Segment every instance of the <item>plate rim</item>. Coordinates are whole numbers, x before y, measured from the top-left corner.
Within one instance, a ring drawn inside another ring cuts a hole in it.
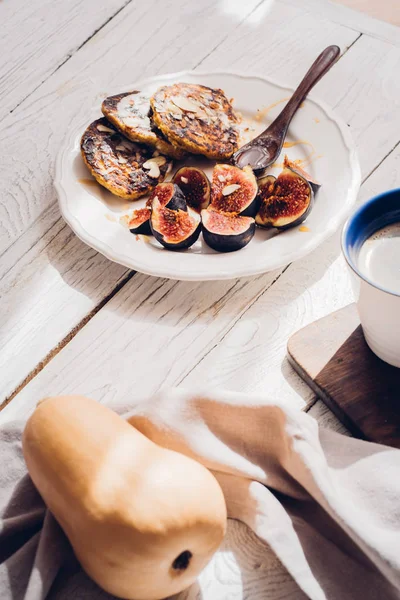
[[[82,242],[91,247],[111,261],[146,275],[176,280],[189,281],[201,281],[226,280],[259,275],[288,265],[293,262],[303,258],[314,250],[324,241],[330,238],[345,220],[350,213],[357,199],[358,192],[361,185],[361,172],[355,143],[346,125],[341,117],[337,116],[332,108],[323,101],[310,94],[306,99],[317,105],[336,126],[340,132],[344,145],[348,151],[349,161],[352,178],[347,191],[347,206],[336,217],[331,219],[322,233],[317,234],[299,249],[291,253],[292,258],[285,258],[284,262],[278,260],[275,265],[264,267],[257,261],[251,266],[236,268],[235,271],[219,270],[206,276],[198,276],[195,271],[191,274],[183,274],[177,269],[171,269],[168,273],[157,270],[156,260],[153,267],[149,265],[117,252],[108,244],[101,241],[87,232],[73,213],[68,210],[68,194],[63,184],[63,165],[66,154],[70,151],[72,140],[79,134],[78,128],[66,133],[64,137],[56,157],[53,183],[57,193],[58,203],[62,217]],[[122,90],[142,87],[156,81],[187,76],[203,77],[210,76],[232,76],[243,80],[257,79],[266,83],[293,93],[294,88],[274,78],[255,73],[245,73],[228,69],[218,70],[184,70],[172,73],[165,73],[141,79],[129,86],[121,86]],[[93,106],[86,111],[89,113],[94,110]]]

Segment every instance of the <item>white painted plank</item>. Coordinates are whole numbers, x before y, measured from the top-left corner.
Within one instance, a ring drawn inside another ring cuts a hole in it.
[[[349,83],[344,95],[337,87],[334,73],[330,72],[319,84],[318,94],[327,101],[350,126],[350,130],[356,142],[364,176],[370,173],[376,165],[376,158],[381,159],[391,151],[400,139],[400,79],[392,75],[400,70],[400,49],[363,35],[337,65],[339,77]]]
[[[291,368],[286,358],[286,345],[290,336],[304,326],[352,302],[353,296],[345,263],[340,251],[340,233],[338,233],[305,259],[292,264],[271,288],[258,299],[243,315],[225,337],[182,382],[185,387],[199,384],[207,378],[210,386],[252,392],[265,393],[273,397],[280,397],[303,408],[314,401],[314,395]],[[397,148],[361,187],[360,203],[382,191],[400,186],[400,147]]]
[[[2,298],[1,305],[0,336],[2,350],[0,354],[0,369],[2,384],[2,400],[8,397],[24,379],[72,330],[87,315],[118,285],[127,273],[125,268],[109,261],[81,242],[58,216],[58,209],[54,207],[37,220],[29,231],[30,236],[26,235],[13,246],[2,259],[10,266],[9,270],[0,280]],[[23,240],[25,247],[21,248]]]
[[[57,209],[51,203],[49,208],[6,253],[0,261],[0,274],[12,270],[7,278],[1,282],[4,290],[3,302],[9,316],[0,333],[4,339],[0,372],[3,384],[0,402],[5,399],[46,356],[96,305],[104,296],[108,295],[120,279],[124,270],[86,249],[76,238],[68,239],[68,252],[64,252],[64,239],[67,234],[61,221],[57,222]],[[10,139],[23,128],[31,138],[36,130],[41,134],[31,149],[32,157],[27,149],[23,157],[24,165],[10,158],[10,168],[14,167],[4,177],[10,177],[7,187],[10,193],[9,201],[2,209],[14,212],[20,219],[29,212],[29,202],[38,203],[27,218],[27,223],[34,217],[42,204],[54,202],[54,192],[51,185],[51,164],[58,134],[52,123],[46,121],[46,115],[58,114],[61,102],[51,92],[41,92],[41,97],[29,110],[16,131],[16,125],[11,126]],[[74,118],[68,107],[71,102],[75,109],[82,101],[83,90],[103,90],[101,62],[92,64],[103,47],[107,47],[109,55],[117,56],[122,47],[117,41],[114,52],[111,47],[116,31],[122,32],[118,26],[108,34],[111,23],[101,32],[99,41],[96,35],[88,45],[94,48],[82,58],[82,73],[76,76],[83,85],[78,85],[76,80],[69,80],[67,73],[62,89],[66,96],[65,104],[66,118]],[[236,13],[231,17],[220,8],[217,14],[228,20],[230,30],[243,18],[243,6],[233,2],[228,5],[231,11],[236,5]],[[296,64],[286,65],[285,57],[281,57],[281,65],[288,75],[300,64],[307,68],[309,60],[309,49],[302,56],[299,52]],[[171,44],[171,21],[166,20],[159,32],[166,54]],[[16,189],[19,168],[32,170],[28,183],[28,172],[26,188]],[[30,122],[29,114],[43,103],[47,106],[44,113],[34,118],[41,120],[39,128]],[[190,66],[188,57],[181,54],[171,58],[174,62],[171,68]],[[322,35],[308,44],[314,55],[323,42]],[[90,280],[83,294],[81,282],[87,278],[87,257],[90,257]],[[268,275],[248,300],[252,301],[271,279]],[[121,83],[127,76],[127,69],[135,69],[130,60],[119,75]],[[349,39],[347,30],[336,27],[335,37],[342,36],[343,40]],[[195,9],[188,7],[183,15],[188,21],[195,16]],[[85,82],[91,73],[97,73],[100,83]],[[58,269],[51,257],[62,255],[62,268]],[[23,299],[32,297],[34,302],[24,304],[24,310],[18,309]],[[211,31],[214,43],[227,32],[221,28],[220,37]],[[300,40],[303,34],[297,28],[293,36]],[[73,277],[66,279],[62,274],[67,271],[73,272]],[[200,55],[197,48],[192,59],[199,62]],[[206,50],[208,37],[203,39],[202,52]],[[284,10],[280,18],[283,24],[288,16]],[[12,209],[11,193],[15,195],[16,203]],[[156,56],[151,64],[156,68],[159,61]],[[44,241],[39,241],[45,231],[49,231]],[[189,24],[186,35],[193,34]],[[75,56],[68,64],[79,60]],[[58,77],[68,65],[58,71]],[[211,67],[218,68],[218,60]],[[276,12],[274,25],[278,24]],[[58,78],[54,88],[59,88]],[[47,335],[37,335],[44,330]],[[82,260],[75,259],[82,254]],[[36,275],[32,279],[33,268]],[[210,330],[210,340],[214,336]],[[41,137],[45,130],[47,136]],[[182,34],[180,43],[184,43]],[[62,122],[66,128],[64,116]]]
[[[313,16],[318,15],[329,21],[340,24],[381,40],[400,47],[400,34],[399,27],[370,16],[357,10],[353,10],[348,7],[333,1],[325,0],[301,0],[301,4],[304,11]],[[399,5],[398,0],[388,0],[391,1],[393,13],[399,12]],[[290,3],[294,6],[298,6],[298,0],[284,0],[285,2]],[[380,3],[376,3],[377,8]]]
[[[313,254],[291,265],[271,287],[277,272],[237,281],[199,283],[166,281],[137,274],[79,332],[76,336],[12,401],[0,414],[0,422],[28,414],[40,396],[64,393],[83,393],[101,401],[117,399],[126,403],[137,397],[142,398],[158,389],[162,384],[194,386],[207,384],[211,387],[261,393],[282,397],[302,408],[313,400],[312,394],[291,369],[285,359],[287,341],[290,335],[306,324],[350,302],[352,298],[349,280],[340,254],[339,236],[335,235]],[[400,185],[400,146],[375,172],[362,188],[361,201],[383,189]]]
[[[2,201],[0,208],[0,253],[16,240],[55,199],[52,182],[54,161],[61,142],[69,128],[82,121],[82,116],[93,103],[94,98],[117,92],[119,87],[151,74],[194,67],[217,44],[230,34],[260,0],[250,0],[244,3],[239,0],[233,0],[228,5],[235,13],[228,14],[211,0],[205,0],[200,5],[194,0],[146,1],[132,0],[128,5],[36,91],[11,114],[0,123],[0,155],[2,159],[1,179]]]
[[[393,74],[400,72],[400,48],[363,35],[316,86],[310,95],[326,101],[349,126],[357,144],[363,175],[367,175],[393,148],[400,138],[400,79]],[[235,69],[266,75],[296,86],[304,74],[303,63],[298,60],[298,56],[307,56],[307,64],[311,64],[319,51],[329,44],[337,44],[344,50],[354,39],[349,38],[347,43],[337,35],[335,24],[300,10],[301,3],[294,5],[280,4],[279,17],[286,11],[286,20],[281,23],[276,20],[274,9],[267,13],[265,3],[255,11],[251,18],[252,25],[247,21],[239,28],[235,39],[229,38],[208,58],[202,63],[201,68],[206,68],[218,60],[221,68],[235,66]],[[263,27],[268,25],[270,33],[267,38]],[[295,30],[301,31],[301,36],[292,35]],[[268,51],[266,52],[266,41],[268,38]],[[283,66],[282,57],[286,60]]]
[[[61,64],[98,29],[130,0],[112,0],[100,3],[96,0],[29,0],[14,0],[10,2],[0,2],[0,20],[1,26],[0,49],[0,120],[34,90]]]
[[[206,283],[196,282],[177,282],[136,274],[89,322],[76,336],[16,397],[0,414],[22,414],[49,388],[55,393],[80,391],[101,401],[113,398],[128,400],[136,395],[142,396],[155,391],[164,383],[176,384],[218,341],[224,333],[248,306],[267,283],[273,281],[273,274],[250,279]]]

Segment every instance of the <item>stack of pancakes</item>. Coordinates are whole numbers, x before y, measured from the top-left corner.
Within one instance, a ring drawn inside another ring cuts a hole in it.
[[[209,88],[198,84],[177,83],[159,88],[151,98],[137,91],[122,93],[106,98],[102,105],[103,118],[93,122],[86,130],[81,141],[81,152],[87,166],[97,181],[113,193],[127,199],[134,200],[152,191],[165,177],[172,168],[173,159],[182,160],[188,152],[217,160],[228,160],[238,148],[239,134],[237,126],[239,119],[222,90]]]

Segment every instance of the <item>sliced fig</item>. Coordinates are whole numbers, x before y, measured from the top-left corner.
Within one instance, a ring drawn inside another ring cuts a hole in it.
[[[289,158],[285,154],[284,163],[284,167],[287,167],[307,180],[311,186],[314,194],[318,192],[322,184],[318,182],[307,172],[302,168],[295,162],[289,160]]]
[[[187,211],[187,203],[184,195],[181,189],[175,184],[171,182],[163,183],[156,186],[146,203],[146,207],[152,207],[154,199],[157,199],[162,207],[166,207],[172,210],[178,210]]]
[[[212,248],[220,252],[229,252],[238,250],[244,247],[250,242],[254,235],[255,231],[255,220],[251,217],[241,216],[234,213],[224,213],[214,210],[210,206],[207,210],[203,210],[201,214],[202,218],[202,226],[204,241]]]
[[[173,250],[186,249],[193,245],[197,240],[200,234],[201,228],[201,218],[199,214],[189,207],[185,206],[186,210],[179,208],[170,208],[171,204],[169,201],[167,206],[162,204],[156,195],[152,201],[152,206],[150,222],[150,226],[153,234],[157,241],[166,248]]]
[[[207,208],[210,202],[211,186],[207,176],[202,170],[194,167],[186,167],[184,166],[176,172],[173,178],[173,182],[178,185],[183,192],[189,207],[199,212],[203,209]]]
[[[151,235],[150,220],[151,212],[150,208],[145,207],[140,209],[135,210],[130,217],[124,217],[125,222],[132,234],[138,234]]]
[[[253,216],[257,213],[258,201],[257,195],[258,189],[257,181],[250,166],[247,166],[242,169],[232,165],[224,164],[217,164],[213,169],[211,193],[211,204],[212,208],[218,211],[228,213],[236,213],[245,216]]]
[[[260,193],[261,205],[255,218],[256,224],[262,227],[273,227],[283,230],[298,225],[304,221],[307,217],[312,208],[314,195],[310,183],[301,175],[293,170],[289,166],[285,166],[283,170],[272,185],[272,181],[268,182],[261,186]]]

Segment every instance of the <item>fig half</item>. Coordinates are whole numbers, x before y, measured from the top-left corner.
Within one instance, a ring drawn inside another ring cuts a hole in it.
[[[130,217],[124,217],[125,222],[127,226],[132,234],[138,234],[151,235],[150,220],[151,212],[150,208],[145,207],[140,209],[135,210]]]
[[[173,183],[177,184],[182,191],[186,199],[188,206],[200,213],[202,209],[207,209],[210,202],[211,190],[211,186],[207,176],[202,170],[194,167],[186,167],[184,166],[176,172],[173,178]]]
[[[203,237],[208,246],[219,252],[230,252],[238,250],[244,247],[250,242],[254,235],[255,231],[255,220],[251,217],[241,216],[234,213],[224,213],[216,211],[210,207],[206,210],[203,210],[201,214],[202,218],[202,223]]]
[[[152,201],[150,224],[151,230],[158,242],[168,249],[173,250],[187,249],[197,241],[201,231],[201,219],[200,214],[185,205],[184,210],[170,201],[165,205],[159,199],[157,194],[155,194]],[[173,183],[169,185],[176,187]]]
[[[211,193],[211,207],[217,211],[227,213],[235,213],[244,216],[253,216],[257,213],[258,199],[257,195],[258,189],[257,181],[251,167],[247,166],[242,169],[232,165],[224,164],[217,164],[213,169]]]
[[[166,207],[172,210],[178,210],[187,211],[187,203],[184,195],[181,189],[175,184],[171,182],[161,183],[156,186],[146,203],[147,208],[152,208],[154,199],[157,199],[162,207]]]
[[[266,176],[260,186],[260,199],[261,203],[255,219],[256,224],[262,227],[274,227],[282,230],[299,225],[306,219],[312,208],[314,195],[311,185],[305,178],[290,167],[286,165],[275,181],[269,180]]]

